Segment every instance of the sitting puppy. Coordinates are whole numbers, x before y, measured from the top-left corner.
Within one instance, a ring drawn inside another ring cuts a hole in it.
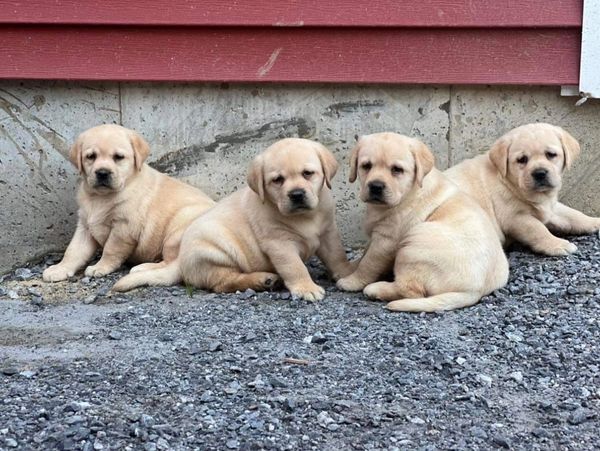
[[[483,296],[505,285],[508,278],[508,263],[499,240],[491,223],[482,209],[434,167],[434,158],[427,146],[418,140],[393,133],[380,133],[361,137],[352,153],[350,182],[354,182],[358,174],[361,186],[360,199],[367,203],[366,230],[370,238],[367,249],[354,273],[339,280],[337,285],[341,290],[362,291],[369,297],[391,302],[386,307],[395,311],[427,312],[456,309],[474,304]],[[394,282],[376,281],[393,267]]]
[[[487,154],[464,161],[446,171],[446,175],[464,191],[477,201],[490,217],[502,242],[512,238],[527,245],[536,252],[553,256],[560,256],[575,252],[577,247],[568,241],[554,236],[549,230],[569,234],[591,233],[600,229],[600,218],[589,217],[558,202],[558,194],[562,184],[561,178],[563,171],[569,168],[581,150],[578,142],[562,128],[548,124],[540,123],[525,125],[512,130],[497,140]]]
[[[183,232],[194,219],[214,205],[213,201],[199,190],[156,171],[144,163],[149,151],[148,143],[135,132],[117,125],[101,125],[83,132],[77,139],[70,152],[70,158],[82,176],[78,194],[79,214],[77,228],[61,262],[46,269],[43,274],[43,280],[49,282],[62,281],[72,276],[91,259],[99,247],[103,248],[102,256],[96,264],[86,268],[84,275],[94,277],[104,276],[116,270],[127,260],[144,264],[134,267],[132,271],[149,269],[162,266],[176,258]],[[152,263],[163,258],[161,263]]]
[[[336,278],[349,274],[352,270],[341,243],[335,220],[335,204],[330,191],[331,181],[337,171],[337,162],[331,153],[321,144],[303,139],[288,138],[277,142],[255,158],[250,167],[247,179],[249,187],[238,191],[223,200],[214,208],[192,223],[183,236],[180,253],[176,262],[161,270],[130,274],[116,283],[112,290],[123,291],[142,285],[169,285],[182,281],[187,284],[217,292],[232,292],[250,289],[258,291],[269,289],[281,278],[293,296],[312,301],[324,298],[324,290],[313,282],[304,263],[315,252]]]

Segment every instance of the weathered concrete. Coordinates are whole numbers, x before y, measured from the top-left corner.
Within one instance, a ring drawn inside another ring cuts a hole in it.
[[[356,199],[356,187],[348,184],[348,155],[357,135],[387,130],[395,131],[420,137],[434,150],[439,168],[446,168],[449,163],[486,150],[496,137],[513,127],[527,122],[543,120],[563,126],[579,139],[583,147],[583,157],[566,182],[564,199],[572,205],[589,213],[600,213],[600,199],[595,198],[600,159],[594,150],[600,142],[600,132],[596,127],[600,111],[600,104],[590,102],[575,108],[573,98],[561,98],[556,88],[483,88],[372,86],[336,86],[141,84],[25,83],[5,82],[0,85],[0,193],[3,209],[0,219],[0,273],[41,254],[66,247],[75,223],[75,192],[76,171],[65,158],[73,138],[84,129],[100,123],[115,122],[140,131],[152,145],[150,163],[161,170],[190,182],[218,199],[244,185],[247,164],[254,155],[282,136],[299,136],[319,140],[334,151],[342,167],[334,182],[338,202],[339,222],[346,244],[355,245],[362,243],[360,218],[362,211]]]

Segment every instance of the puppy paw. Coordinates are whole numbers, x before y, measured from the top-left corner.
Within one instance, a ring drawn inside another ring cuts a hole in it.
[[[323,300],[325,295],[325,291],[323,288],[311,281],[310,283],[305,283],[299,284],[290,288],[291,293],[293,298],[300,298],[304,300],[313,302]]]
[[[261,282],[260,283],[262,289],[266,290],[270,290],[276,287],[279,283],[281,279],[278,275],[274,273],[270,273],[266,272],[267,273],[263,273]]]
[[[45,282],[57,282],[67,280],[68,278],[73,276],[75,271],[69,269],[64,267],[59,264],[48,267],[48,268],[44,270],[42,277]]]
[[[336,286],[340,289],[344,291],[355,292],[363,290],[366,284],[361,281],[357,278],[351,275],[346,277],[342,278],[337,281]]]
[[[112,269],[108,268],[107,267],[100,264],[95,264],[97,265],[92,265],[87,267],[85,271],[85,275],[89,277],[102,277],[112,272]]]
[[[391,299],[399,297],[398,295],[394,296],[390,296],[390,286],[394,284],[387,282],[376,282],[368,285],[363,289],[363,294],[369,298],[375,300],[382,300],[382,301]]]
[[[540,251],[550,256],[565,256],[577,252],[577,246],[564,239],[558,239],[557,241],[552,243],[552,245]]]

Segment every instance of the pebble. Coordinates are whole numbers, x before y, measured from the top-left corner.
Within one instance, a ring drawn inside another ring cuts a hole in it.
[[[509,449],[511,448],[511,445],[509,441],[504,435],[500,434],[495,434],[493,437],[493,442],[497,445],[504,448]]]
[[[492,386],[493,380],[490,376],[483,374],[478,374],[476,377],[482,384],[487,386],[490,387]]]
[[[327,341],[327,337],[320,332],[316,332],[318,333],[313,334],[311,338],[311,343],[316,344],[321,344],[326,342]]]
[[[0,373],[5,374],[3,375],[11,376],[16,374],[20,372],[19,371],[16,367],[5,367],[0,369]]]
[[[17,268],[14,272],[15,277],[16,277],[21,280],[26,280],[30,279],[33,275],[30,269],[28,268]]]
[[[110,331],[108,335],[109,339],[114,340],[121,340],[122,338],[122,333],[117,331]]]
[[[15,439],[11,438],[8,438],[4,440],[6,446],[12,448],[16,448],[18,447],[18,443]]]
[[[509,375],[510,378],[514,380],[518,383],[521,383],[523,380],[523,375],[521,371],[514,371],[516,372],[511,372]]]
[[[226,447],[229,449],[238,449],[240,445],[238,441],[233,439],[232,440],[228,440],[226,443]]]
[[[218,341],[213,341],[209,343],[208,349],[210,352],[214,352],[221,351],[222,349],[222,343]]]
[[[589,411],[583,408],[578,408],[570,414],[568,418],[568,422],[573,425],[577,425],[581,424],[585,422],[589,419],[593,417],[593,415],[591,415]]]

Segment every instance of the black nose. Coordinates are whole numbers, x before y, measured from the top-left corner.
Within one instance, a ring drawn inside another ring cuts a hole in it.
[[[288,192],[288,198],[294,203],[302,203],[305,199],[305,197],[306,193],[304,189],[295,189]]]
[[[369,182],[368,186],[370,194],[373,195],[382,195],[385,188],[385,183],[384,183],[380,181],[371,181],[373,182]]]
[[[532,177],[533,177],[535,181],[545,181],[548,173],[548,170],[541,168],[537,169],[532,172]]]
[[[111,174],[111,171],[107,169],[99,169],[95,171],[96,177],[99,180],[104,180],[108,179]]]

